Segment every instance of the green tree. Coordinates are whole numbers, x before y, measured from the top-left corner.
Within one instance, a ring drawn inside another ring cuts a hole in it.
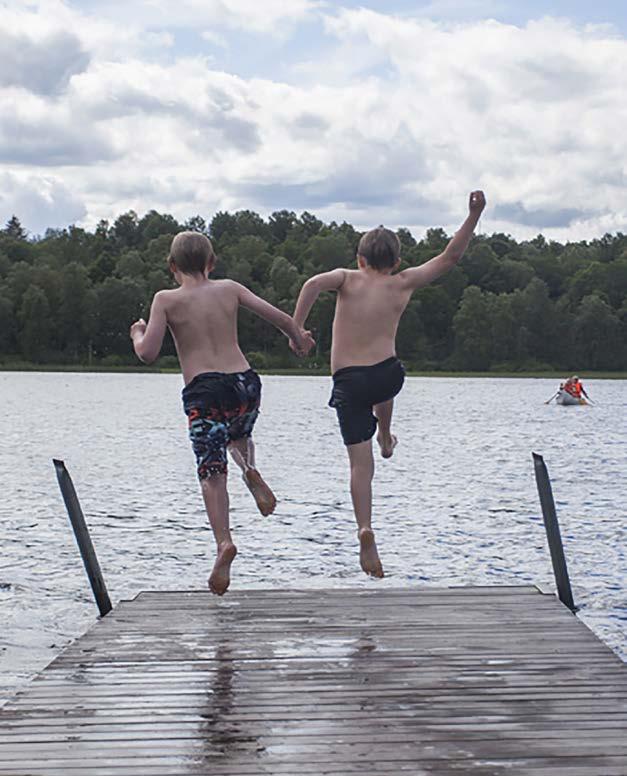
[[[279,299],[290,301],[293,299],[293,289],[297,286],[301,286],[301,280],[297,271],[284,256],[276,256],[273,262],[270,271],[270,279]]]
[[[197,216],[193,216],[186,221],[184,225],[185,230],[199,232],[208,235],[208,227],[204,218],[199,215],[195,215]]]
[[[144,314],[146,302],[144,287],[136,281],[127,278],[121,279],[109,277],[95,289],[94,310],[95,321],[93,343],[94,353],[99,356],[103,356],[111,354],[130,355],[128,333],[131,323]]]
[[[574,321],[574,349],[575,369],[577,363],[582,364],[588,369],[618,369],[625,366],[625,342],[621,335],[622,331],[621,322],[618,316],[606,302],[598,295],[592,294],[583,298]]]
[[[23,228],[20,221],[14,214],[8,221],[5,227],[4,232],[7,236],[14,240],[27,240],[27,233]]]
[[[145,276],[146,272],[146,267],[139,251],[135,250],[124,252],[118,259],[116,265],[116,275],[122,278],[127,277],[135,279],[139,279]]]
[[[558,318],[554,304],[550,299],[547,285],[537,278],[533,278],[518,298],[520,302],[518,314],[520,324],[527,329],[529,337],[528,344],[530,353],[538,360],[545,363],[553,363],[559,355],[562,346],[559,335]]]
[[[161,214],[154,210],[151,210],[142,218],[137,223],[138,238],[140,243],[145,245],[156,238],[162,235],[168,235],[171,237],[182,230],[181,226],[170,214]]]
[[[415,296],[419,316],[424,334],[430,346],[430,358],[441,357],[445,354],[444,348],[448,345],[451,338],[451,328],[456,309],[454,302],[441,286],[432,285],[419,290]],[[427,349],[423,344],[422,349]]]
[[[534,276],[534,272],[533,268],[522,262],[509,259],[502,259],[485,283],[487,289],[496,293],[510,293],[516,290],[525,288]]]
[[[85,267],[75,262],[66,266],[61,273],[61,300],[58,313],[58,330],[61,349],[72,356],[75,360],[79,359],[81,349],[87,349],[89,337],[90,298],[89,294],[90,284],[88,273]]]
[[[128,249],[136,247],[139,243],[141,238],[141,234],[138,227],[139,223],[137,213],[130,209],[129,211],[119,216],[114,223],[112,229],[112,236],[118,249]]]
[[[482,242],[478,242],[468,250],[463,260],[463,268],[468,278],[469,284],[480,286],[486,284],[489,280],[497,271],[499,267],[498,259],[488,244]]]
[[[490,309],[488,297],[476,286],[469,286],[464,292],[460,306],[454,318],[453,325],[455,339],[454,364],[464,370],[486,371],[492,363],[492,350],[491,346],[492,330],[489,313]]]
[[[51,332],[50,310],[48,300],[43,290],[37,286],[31,284],[25,292],[21,301],[18,318],[20,326],[20,333],[19,337],[22,354],[28,361],[39,362],[43,360],[49,345]]]
[[[11,299],[6,295],[0,293],[0,356],[6,355],[14,351],[15,346],[16,322],[13,305]]]
[[[281,210],[272,213],[269,219],[269,228],[272,238],[278,243],[285,241],[286,237],[297,221],[297,216],[293,211]]]
[[[326,234],[318,234],[309,239],[306,255],[318,269],[318,271],[328,271],[337,268],[346,266],[354,262],[355,257],[354,248],[343,234],[333,233]]]

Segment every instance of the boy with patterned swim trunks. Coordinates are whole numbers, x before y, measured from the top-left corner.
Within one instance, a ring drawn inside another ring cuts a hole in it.
[[[383,569],[378,554],[371,523],[373,465],[372,438],[378,426],[377,440],[384,458],[392,457],[398,439],[391,433],[393,402],[403,385],[404,368],[396,356],[395,339],[399,321],[414,291],[430,283],[456,265],[464,254],[485,204],[484,192],[476,191],[470,194],[469,216],[442,253],[424,264],[393,274],[400,264],[400,244],[396,233],[382,227],[370,231],[363,236],[357,250],[358,270],[338,269],[312,277],[304,284],[296,305],[294,320],[301,330],[317,297],[323,291],[337,291],[331,351],[331,369],[333,376],[333,392],[329,403],[336,409],[342,435],[349,456],[351,497],[358,526],[361,568],[369,575],[383,578]]]
[[[217,545],[217,557],[208,581],[210,590],[220,596],[227,591],[230,581],[230,566],[237,552],[231,536],[229,522],[229,499],[227,489],[227,448],[242,471],[244,480],[253,495],[262,514],[269,515],[276,507],[276,499],[256,468],[251,434],[259,412],[261,381],[240,350],[237,335],[237,314],[240,306],[244,306],[281,330],[290,340],[295,351],[303,355],[313,344],[311,337],[296,326],[292,318],[257,296],[243,286],[231,280],[210,280],[208,276],[215,264],[215,256],[208,237],[196,232],[181,232],[173,238],[168,261],[179,288],[157,292],[153,300],[148,325],[142,318],[131,326],[130,334],[137,357],[149,364],[158,357],[166,330],[170,329],[176,346],[185,384],[182,395],[205,505]]]

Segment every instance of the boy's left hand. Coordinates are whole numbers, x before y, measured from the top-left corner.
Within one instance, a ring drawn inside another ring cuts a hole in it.
[[[144,319],[142,318],[132,324],[129,333],[132,340],[137,334],[142,335],[145,333],[147,325]]]
[[[292,340],[290,338],[289,345],[290,349],[297,355],[300,357],[306,356],[315,345],[315,341],[312,336],[310,331],[301,330],[301,340],[300,347]]]

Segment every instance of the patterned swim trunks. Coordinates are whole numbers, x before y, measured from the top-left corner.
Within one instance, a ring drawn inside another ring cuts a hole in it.
[[[250,437],[259,412],[261,389],[261,380],[253,369],[238,373],[207,372],[195,376],[182,391],[183,406],[189,422],[189,434],[197,463],[198,479],[205,479],[216,473],[227,473],[227,447],[230,441]]]

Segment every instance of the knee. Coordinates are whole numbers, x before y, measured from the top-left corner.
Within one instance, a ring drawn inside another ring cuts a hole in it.
[[[226,472],[215,472],[201,479],[201,488],[206,491],[213,492],[217,490],[226,489],[227,476]]]

